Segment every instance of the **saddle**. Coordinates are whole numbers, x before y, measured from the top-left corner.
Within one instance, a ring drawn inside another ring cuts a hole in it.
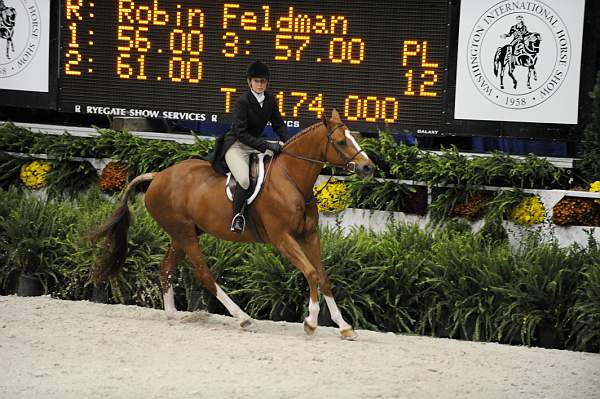
[[[258,154],[253,152],[250,157],[250,163],[249,167],[250,173],[250,184],[249,189],[252,194],[248,197],[247,204],[250,205],[258,195],[262,187],[265,176],[265,162],[271,158],[271,157],[263,153]],[[234,176],[230,172],[227,173],[226,188],[226,194],[229,200],[233,202],[233,193],[237,184]]]

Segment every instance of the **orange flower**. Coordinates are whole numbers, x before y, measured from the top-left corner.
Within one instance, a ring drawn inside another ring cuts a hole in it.
[[[102,191],[109,191],[118,190],[122,189],[125,185],[127,181],[128,174],[128,170],[126,165],[120,162],[109,162],[106,167],[102,170],[99,183],[99,186]]]

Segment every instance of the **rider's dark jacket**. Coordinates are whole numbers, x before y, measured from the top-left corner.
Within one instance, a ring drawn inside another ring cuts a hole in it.
[[[510,44],[514,47],[518,42],[523,40],[525,35],[529,32],[525,24],[516,24],[512,26],[511,27],[509,32],[507,35],[508,37],[513,36],[513,38]]]
[[[240,95],[237,100],[234,108],[232,125],[228,132],[216,140],[214,151],[205,158],[210,160],[214,169],[221,174],[226,174],[228,171],[224,158],[227,151],[231,146],[237,140],[261,152],[266,151],[266,140],[263,136],[263,131],[267,123],[270,122],[275,133],[279,136],[281,140],[286,141],[289,137],[287,132],[287,128],[279,112],[276,100],[270,93],[265,91],[265,96],[262,108],[254,95],[249,89],[245,94]]]

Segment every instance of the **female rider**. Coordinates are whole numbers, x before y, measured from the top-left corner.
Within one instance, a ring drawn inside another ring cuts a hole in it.
[[[233,197],[233,217],[231,225],[231,231],[242,232],[245,226],[245,219],[244,214],[246,202],[250,194],[248,189],[250,184],[249,173],[249,161],[251,153],[261,153],[269,151],[276,154],[282,151],[282,142],[269,142],[263,136],[263,131],[266,125],[270,120],[273,130],[285,142],[288,138],[287,128],[282,119],[275,98],[267,91],[270,75],[268,67],[260,61],[255,61],[248,67],[246,77],[249,90],[238,97],[234,108],[232,125],[229,131],[217,140],[212,161],[213,168],[221,174],[225,174],[228,168],[238,182]]]

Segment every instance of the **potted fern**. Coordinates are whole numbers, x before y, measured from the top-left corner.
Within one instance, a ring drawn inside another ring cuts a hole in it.
[[[65,256],[64,247],[59,244],[65,236],[67,230],[72,227],[74,220],[68,221],[66,208],[47,201],[29,197],[19,201],[3,220],[2,240],[0,240],[0,251],[3,255],[3,264],[0,280],[5,290],[15,292],[21,296],[34,296],[49,292],[49,286],[57,282],[59,273],[56,267],[56,260]]]

